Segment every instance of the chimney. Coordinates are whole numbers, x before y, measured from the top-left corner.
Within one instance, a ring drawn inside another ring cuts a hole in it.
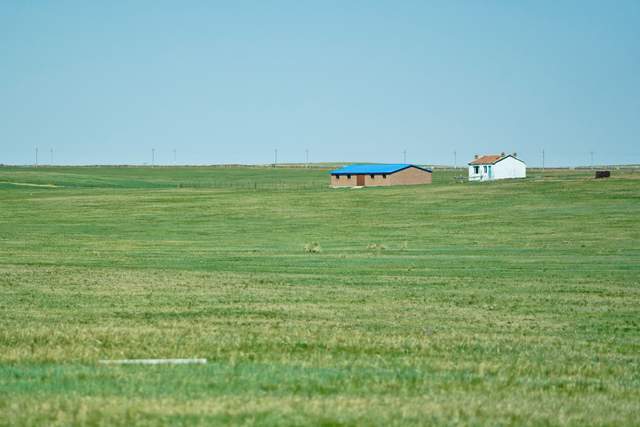
[[[505,152],[503,152],[505,151],[501,152],[501,156],[504,157],[505,156]]]
[[[517,152],[513,152],[513,156],[516,157],[517,157]]]
[[[474,156],[474,159],[478,159],[479,157],[478,153],[477,155],[476,153]]]

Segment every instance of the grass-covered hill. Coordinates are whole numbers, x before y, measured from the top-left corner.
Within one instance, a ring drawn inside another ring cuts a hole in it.
[[[30,168],[4,167],[0,169],[0,425],[210,425],[214,424],[273,425],[631,425],[638,422],[640,395],[640,173],[635,169],[613,171],[612,179],[594,180],[591,171],[556,170],[522,180],[487,183],[457,183],[454,178],[465,171],[435,170],[433,185],[388,188],[330,189],[326,168],[196,167],[76,167]],[[207,357],[206,366],[104,366],[100,359]]]

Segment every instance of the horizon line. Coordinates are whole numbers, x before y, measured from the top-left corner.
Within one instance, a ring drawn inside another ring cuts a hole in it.
[[[156,168],[160,167],[165,168],[176,167],[253,167],[268,168],[289,167],[293,168],[326,167],[332,167],[337,165],[358,164],[389,164],[380,162],[326,162],[308,163],[300,162],[266,163],[178,163],[174,164],[168,163],[157,164],[141,163],[104,163],[54,164],[47,163],[37,164],[8,164],[0,163],[0,168],[7,167],[34,168],[83,167],[135,167]],[[608,168],[639,168],[640,164],[634,163],[623,163],[619,164],[605,164],[583,165],[570,166],[566,165],[560,166],[527,166],[527,168],[534,169],[583,169]],[[407,162],[406,164],[413,165],[428,166],[432,168],[449,169],[465,169],[469,164],[454,165],[440,164],[432,164],[416,162]]]

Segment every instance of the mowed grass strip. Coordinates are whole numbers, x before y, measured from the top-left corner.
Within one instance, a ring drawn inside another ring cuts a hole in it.
[[[327,179],[325,171],[297,169],[213,168],[74,168],[64,187],[0,187],[0,423],[11,425],[249,424],[272,425],[328,424],[406,425],[410,424],[627,425],[636,423],[640,397],[640,173],[616,170],[611,180],[593,180],[588,172],[556,171],[545,178],[485,184],[455,184],[455,171],[447,171],[430,186],[335,191],[315,184],[304,191],[299,183]],[[98,365],[100,359],[206,357],[210,363],[204,366],[120,367]],[[0,181],[61,184],[46,170],[0,168]],[[276,188],[217,186],[244,176],[258,181],[265,172],[284,185]],[[191,188],[178,187],[177,181],[194,183]],[[310,243],[317,244],[318,251],[304,252]]]

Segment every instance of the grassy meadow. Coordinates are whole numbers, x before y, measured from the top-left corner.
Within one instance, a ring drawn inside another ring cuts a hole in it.
[[[544,180],[536,170],[528,179],[487,183],[456,183],[453,177],[465,171],[436,170],[432,186],[350,189],[329,189],[327,169],[236,167],[0,167],[0,425],[378,425],[564,425],[640,425],[640,170],[614,170],[610,179],[594,180],[591,171],[548,170]],[[107,366],[97,363],[103,358],[208,358],[207,365],[169,366]]]

